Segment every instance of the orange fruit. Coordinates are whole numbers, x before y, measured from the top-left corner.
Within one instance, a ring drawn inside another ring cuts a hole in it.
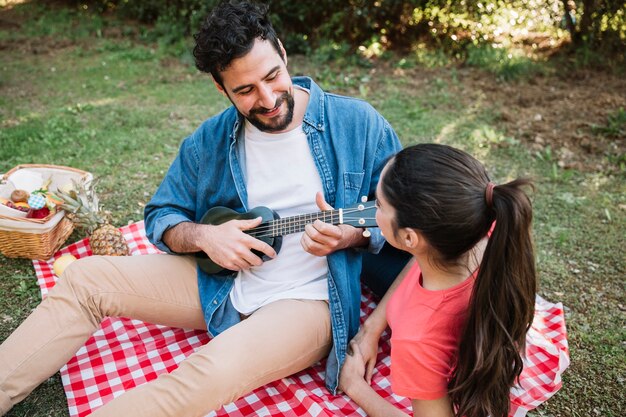
[[[52,203],[56,205],[60,205],[64,203],[64,201],[60,198],[56,196],[53,194],[47,194],[46,197],[48,201],[48,202]]]

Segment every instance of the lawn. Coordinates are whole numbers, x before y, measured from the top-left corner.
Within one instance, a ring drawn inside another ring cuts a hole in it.
[[[383,59],[363,67],[344,60],[327,61],[317,57],[290,56],[291,74],[308,74],[329,91],[361,97],[372,103],[391,123],[404,143],[437,142],[458,146],[482,160],[497,183],[521,176],[534,178],[534,234],[542,297],[565,305],[572,364],[564,375],[562,390],[531,416],[622,416],[626,406],[623,381],[626,376],[626,256],[626,160],[624,154],[626,130],[626,87],[619,74],[584,71],[583,82],[570,83],[555,75],[554,64],[541,62],[516,79],[505,81],[489,68],[463,66],[448,62],[433,64],[422,56]],[[148,36],[149,30],[131,23],[97,17],[77,19],[75,13],[28,4],[0,10],[0,174],[21,163],[67,165],[86,170],[101,178],[98,195],[117,226],[141,220],[143,208],[163,176],[181,143],[201,122],[230,104],[215,89],[209,77],[196,71],[188,55],[176,56]],[[40,301],[31,261],[0,257],[0,340],[4,340]],[[67,416],[65,399],[58,375],[43,384],[9,413],[9,417]],[[571,115],[557,117],[555,106],[544,95],[568,97]],[[509,100],[535,90],[546,85],[523,105]],[[590,96],[602,98],[590,111],[585,111]],[[68,242],[79,240],[85,235],[76,230]],[[611,86],[598,93],[594,86]]]

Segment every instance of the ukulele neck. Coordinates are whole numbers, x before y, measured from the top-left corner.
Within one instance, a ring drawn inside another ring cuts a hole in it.
[[[255,228],[247,230],[247,233],[255,237],[272,237],[283,236],[289,234],[303,232],[306,225],[312,223],[316,220],[335,225],[343,223],[343,209],[327,210],[315,213],[311,213],[282,218],[263,223]]]

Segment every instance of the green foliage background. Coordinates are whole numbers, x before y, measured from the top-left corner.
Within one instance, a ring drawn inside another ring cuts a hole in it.
[[[273,20],[287,49],[293,53],[305,53],[332,43],[345,45],[350,49],[377,47],[386,50],[407,50],[422,42],[443,48],[449,53],[465,57],[468,46],[524,40],[534,33],[551,32],[554,39],[562,38],[568,30],[574,48],[599,49],[609,54],[623,55],[626,42],[626,3],[618,0],[433,0],[319,0],[315,2],[295,2],[291,0],[267,0]],[[84,10],[115,13],[122,18],[136,19],[142,22],[154,24],[154,34],[165,44],[177,44],[197,28],[201,20],[220,0],[153,0],[148,2],[125,0],[66,0],[65,3]],[[571,13],[573,26],[567,26],[566,11]]]

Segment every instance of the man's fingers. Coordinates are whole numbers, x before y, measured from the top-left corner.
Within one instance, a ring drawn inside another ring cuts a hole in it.
[[[322,192],[320,191],[319,190],[316,194],[316,203],[320,209],[320,210],[324,211],[327,210],[331,210],[334,208],[328,204],[325,200]]]
[[[246,264],[242,264],[243,269],[248,269],[253,266],[259,266],[263,264],[263,262],[261,258],[248,249],[244,251],[243,252],[240,259]]]
[[[220,265],[227,269],[234,271],[239,271],[250,268],[254,261],[254,257],[258,258],[248,250],[244,247],[240,248],[242,249],[236,250],[238,249],[233,250],[230,254],[225,255],[223,259],[225,261]]]
[[[241,269],[248,269],[253,266],[259,266],[263,264],[262,258],[258,255],[252,252],[254,250],[261,252],[271,258],[273,258],[277,255],[275,250],[267,243],[251,236],[249,236],[235,252],[238,260],[233,260],[239,267]]]
[[[277,254],[273,247],[268,244],[265,242],[256,238],[252,238],[250,242],[250,249],[253,249],[263,253],[269,257],[274,258]]]
[[[305,225],[305,232],[311,239],[313,241],[323,245],[327,245],[331,244],[342,237],[342,232],[340,228],[336,226],[330,225],[319,220],[317,220],[313,223]]]
[[[252,219],[242,220],[238,220],[238,227],[242,230],[247,230],[255,227],[261,224],[262,222],[262,218],[260,215],[259,217]]]
[[[321,233],[317,230],[313,224],[307,224],[305,227],[305,232],[304,236],[306,237],[313,242],[317,242],[322,239],[322,237]]]
[[[302,247],[308,252],[315,255],[320,256],[326,254],[326,243],[314,240],[310,234],[312,233],[316,234],[318,233],[311,224],[310,224],[305,227],[305,233],[302,235],[301,242]],[[321,241],[320,235],[316,238]]]
[[[337,239],[342,237],[342,231],[340,227],[323,222],[317,219],[312,225],[319,233],[329,237]]]

